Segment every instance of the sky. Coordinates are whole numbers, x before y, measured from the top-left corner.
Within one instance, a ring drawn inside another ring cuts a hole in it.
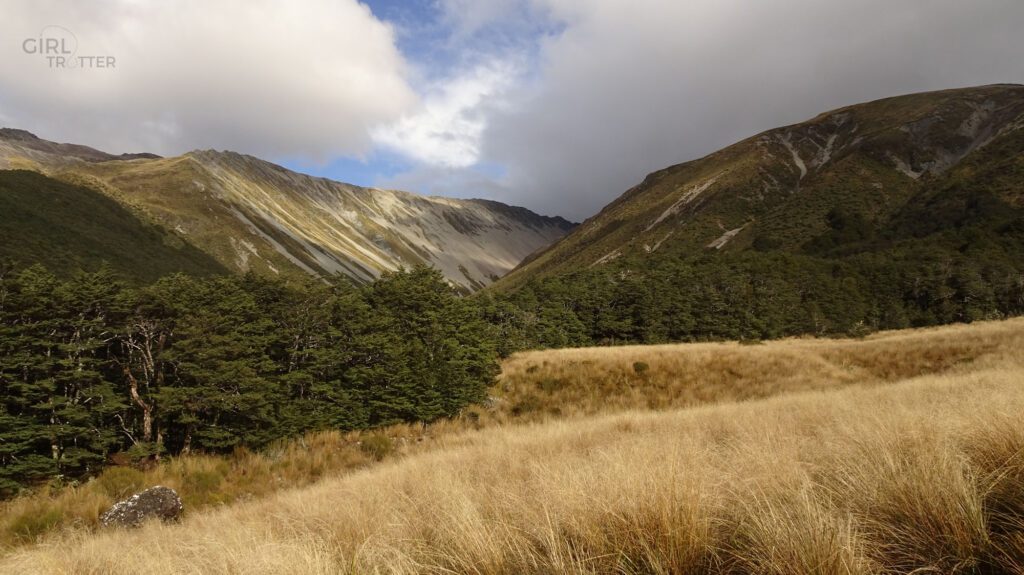
[[[171,156],[195,149],[227,149],[259,156],[295,170],[360,185],[459,197],[483,197],[582,222],[654,170],[700,157],[760,131],[799,122],[832,108],[905,93],[995,83],[1024,83],[1024,2],[1017,0],[253,0],[5,0],[0,27],[0,126],[24,128],[46,139],[84,144],[115,153],[144,150]]]

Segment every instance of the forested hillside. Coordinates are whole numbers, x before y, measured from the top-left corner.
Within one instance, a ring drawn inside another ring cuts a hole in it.
[[[837,110],[801,124],[767,132],[704,158],[654,173],[567,237],[494,285],[520,307],[564,330],[541,338],[547,346],[592,343],[684,341],[721,338],[756,339],[798,334],[848,334],[1009,316],[1024,313],[1024,86],[990,86],[899,97]]]
[[[728,339],[768,339],[797,334],[858,336],[881,329],[896,329],[1009,317],[1024,313],[1024,221],[1018,214],[995,226],[971,225],[914,238],[891,240],[884,237],[859,246],[845,246],[851,253],[834,256],[777,252],[748,252],[732,254],[703,254],[631,265],[628,260],[613,266],[583,270],[557,277],[532,280],[507,297],[513,306],[538,324],[528,332],[534,343],[546,347],[625,343],[650,343]],[[843,234],[847,224],[837,215],[837,234]]]
[[[161,227],[142,221],[133,213],[115,201],[89,188],[68,184],[34,172],[0,170],[0,260],[7,259],[25,266],[40,263],[65,278],[80,270],[94,271],[105,264],[126,279],[142,283],[154,281],[167,274],[178,272],[199,276],[227,273],[227,269],[211,257],[181,238]]]

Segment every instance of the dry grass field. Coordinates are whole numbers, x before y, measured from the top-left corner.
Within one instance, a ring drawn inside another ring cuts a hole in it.
[[[314,435],[262,454],[240,453],[231,458],[183,458],[136,476],[132,488],[160,482],[180,489],[191,511],[181,525],[151,525],[134,532],[92,530],[94,515],[112,500],[115,481],[104,477],[83,486],[25,497],[5,505],[0,525],[11,537],[13,523],[56,513],[60,529],[39,529],[28,545],[11,543],[0,561],[0,573],[283,573],[473,573],[477,574],[616,573],[830,574],[871,573],[1024,574],[1024,319],[877,335],[862,340],[790,340],[759,345],[711,344],[528,352],[509,359],[490,405],[438,426],[393,428],[371,436]]]
[[[835,389],[853,385],[883,384],[975,366],[976,362],[999,361],[1015,357],[1024,341],[1024,321],[1011,321],[923,330],[879,333],[862,340],[794,339],[764,343],[720,343],[589,348],[518,353],[505,362],[497,391],[498,409],[491,410],[492,417],[536,420],[580,416],[634,409],[673,409],[706,404],[760,399],[784,393]]]

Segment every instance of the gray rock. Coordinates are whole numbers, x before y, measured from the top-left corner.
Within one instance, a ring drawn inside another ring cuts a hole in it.
[[[111,508],[101,515],[100,520],[103,527],[138,527],[148,520],[157,519],[165,522],[178,520],[183,512],[183,504],[177,493],[172,489],[161,486],[155,486],[114,504]]]

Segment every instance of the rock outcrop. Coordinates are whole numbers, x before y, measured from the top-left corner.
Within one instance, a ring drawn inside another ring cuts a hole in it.
[[[115,504],[100,517],[101,524],[105,527],[139,527],[148,520],[157,519],[165,522],[178,520],[181,516],[184,509],[181,499],[173,489],[161,486],[154,486]]]

